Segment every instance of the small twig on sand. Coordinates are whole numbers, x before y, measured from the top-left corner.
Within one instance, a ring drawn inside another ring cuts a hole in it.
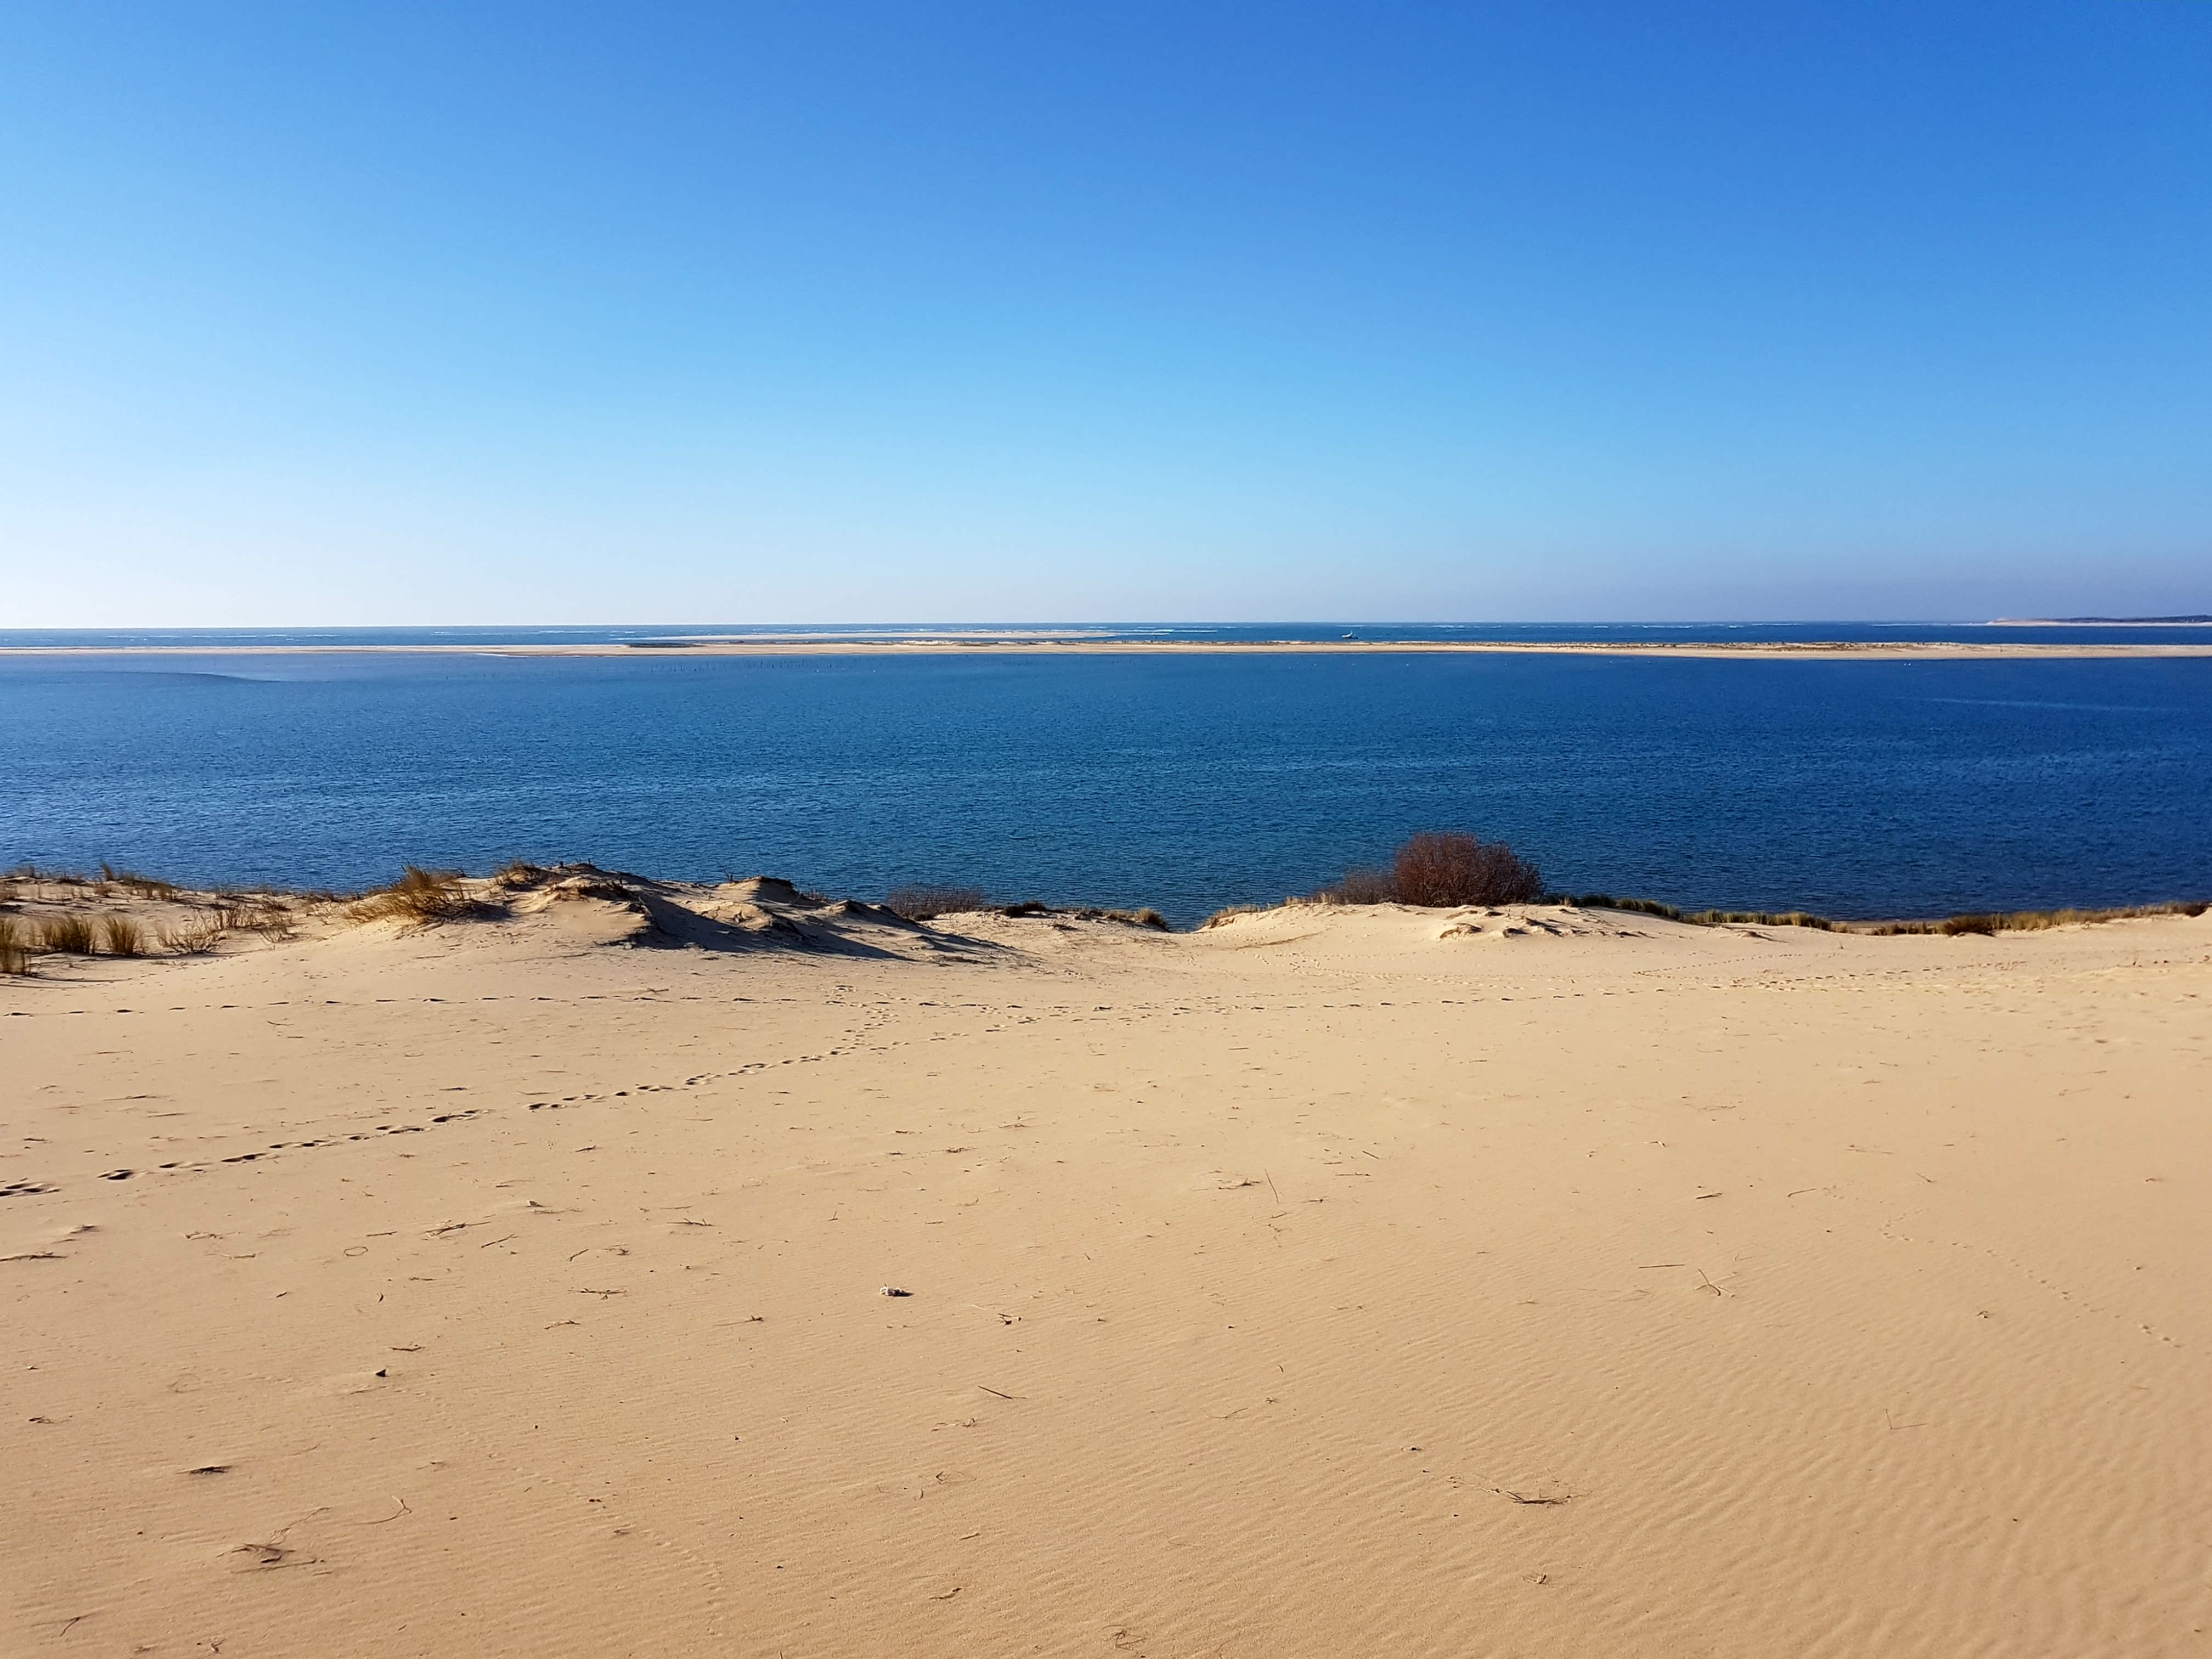
[[[1281,1202],[1279,1191],[1273,1181],[1271,1174],[1263,1168],[1263,1176],[1267,1178],[1271,1192],[1279,1206]]]
[[[1000,1391],[985,1385],[975,1385],[983,1391],[1003,1400],[1012,1401],[1021,1398]]]

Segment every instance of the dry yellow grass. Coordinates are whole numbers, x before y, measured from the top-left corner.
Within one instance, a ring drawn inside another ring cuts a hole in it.
[[[350,913],[358,921],[392,919],[418,925],[429,925],[483,913],[489,908],[468,895],[459,872],[432,871],[410,865],[398,880],[387,888],[368,895],[349,906]]]
[[[100,929],[103,946],[108,955],[125,957],[135,957],[145,954],[145,929],[136,919],[122,915],[110,915],[102,919]]]
[[[84,915],[74,914],[50,914],[36,919],[37,948],[47,953],[87,955],[93,952],[94,934],[91,920]]]

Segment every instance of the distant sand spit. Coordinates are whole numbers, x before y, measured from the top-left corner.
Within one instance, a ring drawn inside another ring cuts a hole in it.
[[[313,905],[184,959],[52,958],[0,984],[0,1279],[11,1334],[0,1412],[12,1500],[0,1515],[0,1651],[264,1655],[1991,1655],[2197,1654],[2212,1632],[2212,914],[1988,937],[1871,937],[1559,909],[1276,908],[1185,935],[1066,916],[949,915],[925,927],[757,881],[690,890],[573,871],[518,878],[501,908],[434,922]]]
[[[326,645],[110,647],[0,647],[0,657],[349,654],[353,653],[586,658],[677,656],[944,655],[962,653],[1149,655],[1231,654],[1579,654],[1713,658],[1781,659],[1810,657],[1865,660],[1918,660],[1950,659],[2164,658],[2212,656],[2212,644],[2087,644],[1826,641],[1667,642],[1571,641],[1112,641],[1017,637],[924,638],[864,641],[762,640],[542,645]]]

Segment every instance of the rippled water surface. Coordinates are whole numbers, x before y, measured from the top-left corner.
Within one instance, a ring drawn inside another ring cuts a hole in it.
[[[353,887],[387,878],[404,860],[483,869],[509,856],[585,858],[662,875],[776,872],[825,890],[869,895],[909,878],[961,879],[1004,897],[1155,906],[1187,922],[1218,906],[1306,890],[1424,827],[1464,827],[1513,842],[1559,885],[1729,907],[1800,907],[1861,917],[2212,895],[2212,659],[1867,661],[1371,655],[702,658],[641,653],[636,658],[257,654],[0,658],[0,860],[82,867],[106,860],[181,879]]]

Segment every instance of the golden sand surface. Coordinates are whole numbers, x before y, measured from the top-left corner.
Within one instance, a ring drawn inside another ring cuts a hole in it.
[[[9,1334],[0,1395],[0,1650],[10,1655],[1346,1656],[2183,1656],[2212,1644],[2212,916],[1958,939],[1689,926],[1608,911],[1281,908],[1183,935],[1065,917],[951,916],[924,927],[755,882],[707,890],[574,877],[528,887],[483,920],[355,922],[327,907],[189,959],[42,958],[0,993],[0,1279]]]

